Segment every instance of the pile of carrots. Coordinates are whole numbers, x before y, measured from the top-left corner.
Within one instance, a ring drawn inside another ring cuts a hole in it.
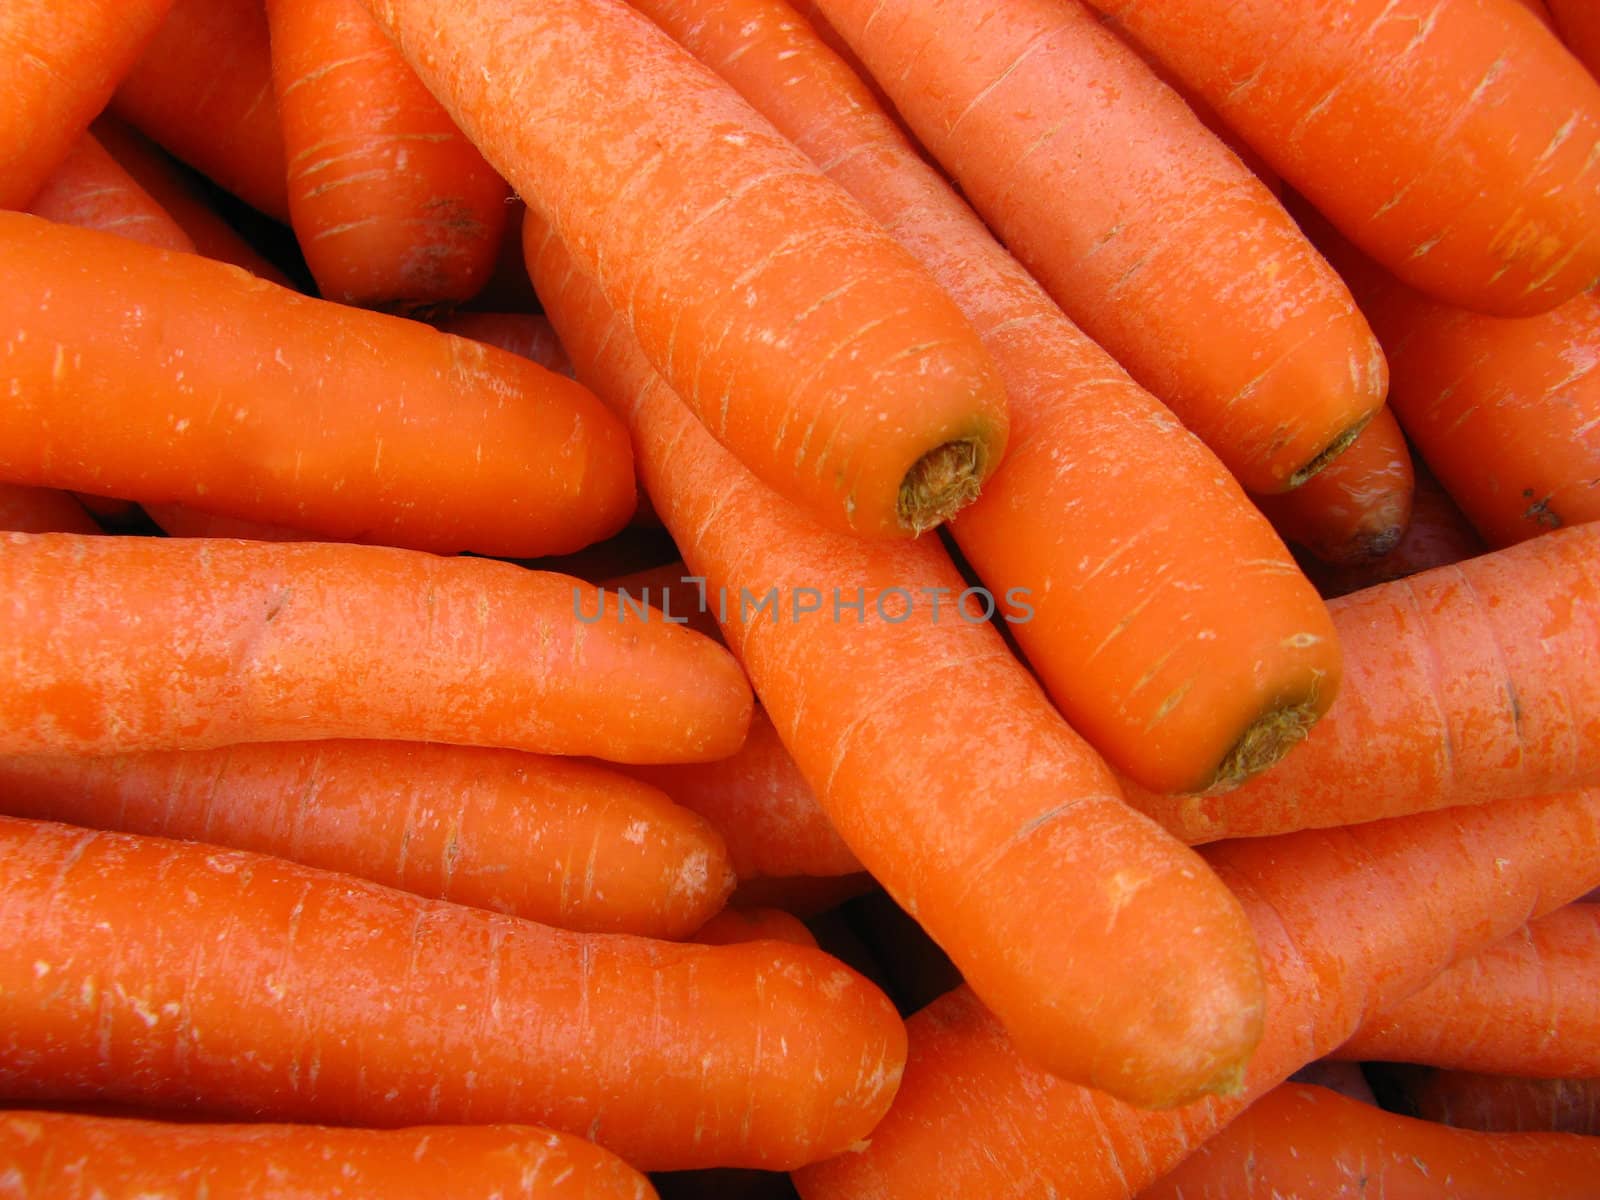
[[[1581,0],[272,0],[12,0],[0,22],[0,754],[0,1194],[17,1196],[1065,1198],[1594,1197],[1600,1164],[1600,19]]]

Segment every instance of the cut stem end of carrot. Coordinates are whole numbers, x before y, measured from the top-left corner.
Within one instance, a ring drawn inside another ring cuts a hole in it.
[[[897,507],[900,523],[916,537],[948,520],[978,497],[988,467],[986,447],[978,439],[961,439],[944,443],[921,457],[907,473],[900,486]]]
[[[1292,490],[1301,486],[1331,463],[1338,455],[1351,445],[1364,429],[1373,414],[1370,413],[1343,431],[1314,458],[1290,476],[1286,490]]]
[[[1312,694],[1297,704],[1282,706],[1265,713],[1249,726],[1223,759],[1210,786],[1203,790],[1207,793],[1224,792],[1236,787],[1253,775],[1272,766],[1306,736],[1323,711],[1316,695]]]

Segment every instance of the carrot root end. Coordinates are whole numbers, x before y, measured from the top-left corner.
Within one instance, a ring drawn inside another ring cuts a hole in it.
[[[899,487],[897,511],[901,525],[917,536],[948,520],[978,497],[988,464],[986,446],[976,438],[947,441],[921,457],[906,474]]]
[[[1314,692],[1299,703],[1281,706],[1266,712],[1251,724],[1225,755],[1207,792],[1221,792],[1231,790],[1253,775],[1272,766],[1306,736],[1323,710]]]

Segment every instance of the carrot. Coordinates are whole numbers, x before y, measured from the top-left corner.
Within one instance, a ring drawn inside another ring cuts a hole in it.
[[[1331,565],[1307,556],[1298,558],[1307,575],[1325,598],[1331,599],[1381,583],[1385,583],[1437,567],[1450,565],[1484,553],[1487,547],[1424,463],[1419,463],[1413,451],[1410,470],[1414,481],[1410,518],[1398,544],[1386,554],[1368,562]]]
[[[202,749],[244,742],[361,738],[445,742],[636,761],[681,761],[726,756],[740,745],[749,716],[750,694],[737,666],[720,646],[651,618],[593,626],[577,619],[595,591],[571,578],[480,559],[449,559],[381,546],[18,534],[0,536],[0,589],[11,614],[0,626],[0,753],[110,754],[160,749]]]
[[[289,212],[296,235],[322,296],[340,302],[404,312],[454,306],[479,292],[492,272],[506,218],[507,186],[448,117],[359,0],[267,0],[273,80],[287,158]]]
[[[1255,1041],[1259,1020],[1255,953],[1233,899],[1188,851],[1122,803],[1108,768],[1059,717],[991,624],[958,604],[965,582],[936,541],[873,541],[825,530],[760,483],[712,438],[646,363],[597,289],[531,208],[525,228],[530,275],[579,373],[629,421],[647,489],[694,573],[704,578],[726,638],[745,667],[777,732],[842,838],[885,889],[918,918],[998,1013],[1025,1052],[1046,1069],[1158,1105],[1230,1085]],[[1177,923],[1195,933],[1178,945],[1164,935]]]
[[[27,206],[29,212],[49,220],[116,234],[161,249],[195,252],[194,243],[169,215],[105,149],[91,133],[85,132],[74,144],[67,155]]]
[[[0,60],[8,64],[6,98],[0,109],[0,209],[24,208],[63,160],[162,23],[174,0],[91,0],[65,5],[42,0],[10,0],[0,14]]]
[[[806,921],[836,909],[842,904],[871,892],[879,886],[865,870],[843,875],[767,877],[757,877],[741,881],[730,900],[730,907],[741,908],[777,907]]]
[[[227,1195],[234,1200],[377,1196],[401,1200],[448,1195],[466,1200],[607,1200],[646,1200],[656,1194],[645,1177],[615,1156],[576,1137],[529,1126],[423,1126],[390,1131],[277,1124],[188,1124],[43,1111],[0,1112],[0,1157],[7,1165],[7,1183],[21,1195],[133,1200],[156,1195],[181,1200]]]
[[[1459,1071],[1425,1069],[1404,1073],[1404,1099],[1420,1118],[1456,1128],[1500,1133],[1547,1132],[1600,1136],[1600,1078],[1532,1078]]]
[[[433,323],[443,331],[485,342],[534,361],[549,370],[570,376],[572,372],[570,360],[546,317],[541,313],[511,312],[465,311],[450,314]]]
[[[903,1025],[880,992],[822,952],[772,941],[719,947],[663,942],[620,934],[581,934],[406,893],[267,856],[174,841],[9,819],[0,821],[0,918],[8,932],[0,951],[7,986],[0,996],[0,1090],[15,1101],[98,1099],[175,1106],[214,1116],[377,1126],[528,1122],[587,1137],[645,1170],[721,1165],[783,1168],[842,1150],[869,1131],[894,1092],[904,1051]]]
[[[243,539],[257,541],[313,541],[337,539],[319,537],[300,529],[214,514],[176,503],[145,503],[143,510],[163,533],[176,537],[198,537]]]
[[[781,909],[729,907],[716,914],[695,932],[692,940],[707,945],[724,945],[770,938],[813,947],[817,945],[816,939],[798,918]]]
[[[69,493],[55,490],[0,483],[0,530],[31,533],[58,532],[92,534],[101,532],[101,528],[84,507]]]
[[[1345,684],[1330,712],[1290,757],[1231,792],[1201,796],[1162,796],[1129,785],[1128,800],[1188,842],[1344,824],[1436,808],[1600,784],[1600,676],[1591,667],[1600,657],[1600,524],[1568,528],[1486,555],[1343,596],[1328,605],[1345,651]]]
[[[1391,407],[1416,449],[1489,546],[1504,546],[1561,526],[1600,519],[1600,296],[1589,290],[1540,315],[1511,319],[1481,315],[1437,302],[1405,286],[1311,221],[1316,239],[1347,278],[1382,341],[1392,369]]]
[[[623,429],[584,388],[506,353],[408,321],[303,297],[197,256],[161,252],[100,232],[69,228],[20,214],[0,213],[0,271],[10,282],[0,303],[0,364],[12,400],[0,410],[0,479],[193,507],[338,538],[389,542],[426,550],[527,556],[578,549],[620,528],[634,501],[633,471]]]
[[[534,6],[461,5],[450,0],[368,0],[414,67],[476,145],[594,274],[649,358],[707,427],[762,479],[830,527],[878,537],[905,537],[932,527],[972,500],[1003,454],[1007,425],[1003,388],[975,334],[950,299],[877,224],[725,85],[620,0],[553,0]]]
[[[1304,547],[1321,560],[1342,565],[1380,559],[1398,545],[1409,523],[1415,486],[1411,451],[1390,409],[1381,408],[1341,456],[1301,487],[1281,495],[1256,497],[1257,503],[1286,541]]]
[[[503,912],[568,929],[674,938],[688,936],[721,909],[735,882],[723,841],[705,821],[675,806],[657,790],[592,764],[503,750],[396,742],[273,743],[107,757],[33,755],[0,757],[0,811],[9,815],[231,846],[355,875],[416,894]]]
[[[170,0],[167,18],[111,97],[110,110],[222,187],[268,216],[286,224],[289,219],[283,137],[273,91],[267,19],[261,0]]]
[[[1350,1036],[1366,1016],[1423,984],[1451,961],[1507,936],[1529,917],[1559,906],[1600,878],[1600,790],[1416,815],[1362,826],[1222,844],[1208,850],[1208,859],[1241,898],[1258,940],[1268,981],[1266,1031],[1239,1092],[1164,1112],[1149,1111],[1050,1076],[1026,1062],[968,988],[958,988],[910,1018],[907,1071],[890,1113],[874,1130],[869,1146],[795,1173],[803,1200],[922,1197],[933,1192],[1007,1200],[1055,1194],[1079,1200],[1125,1200],[1156,1181],[1255,1099]]]
[[[1248,491],[1275,493],[1300,485],[1347,445],[1382,402],[1387,381],[1381,352],[1346,289],[1262,182],[1202,124],[1194,112],[1078,0],[1010,0],[1000,21],[991,0],[822,0],[821,7],[888,91],[923,143],[953,175],[975,208],[1073,319],[1203,439]]]
[[[1519,3],[1549,28],[1554,29],[1554,24],[1550,9],[1544,0],[1518,0]]]
[[[1498,0],[1298,0],[1294,3],[1238,5],[1211,0],[1089,0],[1201,94],[1287,182],[1360,247],[1413,287],[1458,306],[1506,317],[1550,310],[1600,278],[1600,155],[1600,88],[1527,9]]]
[[[1378,1104],[1376,1097],[1361,1065],[1354,1062],[1340,1061],[1333,1058],[1321,1058],[1295,1071],[1290,1077],[1289,1082],[1315,1085],[1338,1093],[1349,1098],[1370,1104]]]
[[[1571,904],[1529,924],[1505,940],[1451,966],[1418,992],[1368,1018],[1360,1030],[1334,1053],[1344,1059],[1421,1063],[1461,1070],[1520,1076],[1600,1076],[1600,1016],[1594,1000],[1600,989],[1600,904]]]
[[[997,363],[1007,388],[1013,431],[1007,459],[979,499],[950,526],[961,550],[994,594],[1025,596],[1030,613],[1008,627],[1061,711],[1103,756],[1148,785],[1180,791],[1247,774],[1287,749],[1332,700],[1338,683],[1339,653],[1324,609],[1264,519],[1206,447],[1077,329],[876,109],[857,79],[779,5],[652,3],[645,10],[728,78],[856,196],[923,262],[968,314]]]
[[[1546,0],[1546,4],[1555,29],[1569,49],[1584,63],[1591,73],[1600,74],[1600,14],[1596,13],[1593,6],[1581,0]]]
[[[193,242],[197,252],[214,259],[235,264],[266,280],[290,288],[292,281],[201,198],[194,181],[174,159],[137,130],[108,114],[103,114],[91,126],[91,132],[131,176],[174,219]]]
[[[1140,1200],[1458,1200],[1582,1200],[1593,1195],[1596,1170],[1600,1170],[1600,1141],[1571,1135],[1474,1133],[1391,1113],[1317,1086],[1285,1084],[1270,1091],[1159,1183],[1140,1193]]]

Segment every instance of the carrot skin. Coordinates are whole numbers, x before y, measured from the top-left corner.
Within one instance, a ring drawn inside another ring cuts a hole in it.
[[[1140,1200],[1524,1200],[1582,1200],[1593,1195],[1596,1172],[1600,1170],[1600,1140],[1561,1134],[1486,1134],[1460,1130],[1388,1112],[1317,1086],[1283,1084],[1267,1093],[1159,1183],[1140,1192]]]
[[[587,1137],[644,1170],[714,1166],[791,1167],[845,1148],[870,1131],[895,1089],[904,1052],[904,1027],[884,995],[829,955],[775,941],[713,947],[611,934],[576,934],[473,908],[424,899],[345,876],[240,851],[7,818],[0,822],[0,918],[12,932],[0,952],[5,991],[0,997],[0,1094],[28,1104],[68,1098],[135,1101],[222,1117],[373,1126],[528,1122]]]
[[[905,538],[930,528],[970,501],[1001,460],[1007,432],[1004,391],[985,350],[949,296],[840,189],[723,83],[621,0],[557,0],[513,9],[485,0],[367,0],[413,66],[488,160],[567,243],[624,318],[649,359],[708,428],[758,476],[831,528],[884,538]]]
[[[463,550],[514,557],[574,551],[621,528],[635,500],[631,455],[623,428],[586,389],[510,354],[409,321],[304,297],[196,255],[161,252],[102,232],[70,228],[18,213],[0,213],[0,270],[11,282],[0,302],[0,382],[11,398],[0,410],[0,479],[156,502],[182,502],[217,513],[349,540],[378,541],[445,553]],[[218,351],[217,328],[229,329],[225,354]]]
[[[1525,1132],[1548,1132],[1600,1137],[1600,1077],[1545,1078],[1487,1074],[1469,1071],[1392,1068],[1400,1075],[1402,1094],[1407,1107],[1423,1119],[1460,1129],[1502,1133]]]
[[[419,895],[502,912],[566,929],[680,939],[698,929],[722,907],[736,882],[721,838],[704,820],[675,805],[656,790],[595,764],[503,750],[427,744],[333,740],[313,743],[268,743],[106,757],[32,755],[0,757],[0,811],[6,815],[229,846],[354,875]]]
[[[781,909],[759,908],[730,908],[722,910],[694,932],[692,940],[702,944],[719,945],[753,941],[770,938],[813,947],[817,947],[817,940],[800,919]]]
[[[595,603],[595,590],[569,578],[486,559],[437,557],[383,546],[18,534],[0,535],[0,595],[10,614],[0,625],[0,753],[112,754],[145,750],[202,749],[245,742],[364,738],[473,744],[548,753],[603,755],[624,761],[691,761],[731,754],[745,735],[751,704],[748,684],[726,649],[656,619],[586,625],[577,610]]]
[[[9,1185],[21,1187],[23,1195],[71,1200],[129,1200],[156,1195],[173,1200],[201,1200],[210,1195],[237,1200],[359,1200],[363,1197],[417,1200],[448,1194],[461,1200],[651,1200],[656,1194],[645,1177],[615,1156],[576,1137],[529,1126],[423,1126],[389,1131],[276,1124],[181,1124],[134,1118],[41,1111],[0,1112],[0,1160],[7,1163]]]
[[[70,494],[59,490],[0,483],[0,530],[30,533],[63,532],[86,534],[101,533],[102,529],[84,507]]]
[[[61,164],[34,196],[27,211],[48,220],[116,234],[161,249],[195,252],[194,242],[173,219],[108,152],[90,132],[85,132],[74,144]]]
[[[529,359],[554,372],[570,376],[572,372],[571,362],[548,320],[542,313],[474,311],[454,312],[433,322],[442,331],[479,340]]]
[[[1565,44],[1585,65],[1592,74],[1600,76],[1600,19],[1593,7],[1582,0],[1545,0],[1553,25]]]

